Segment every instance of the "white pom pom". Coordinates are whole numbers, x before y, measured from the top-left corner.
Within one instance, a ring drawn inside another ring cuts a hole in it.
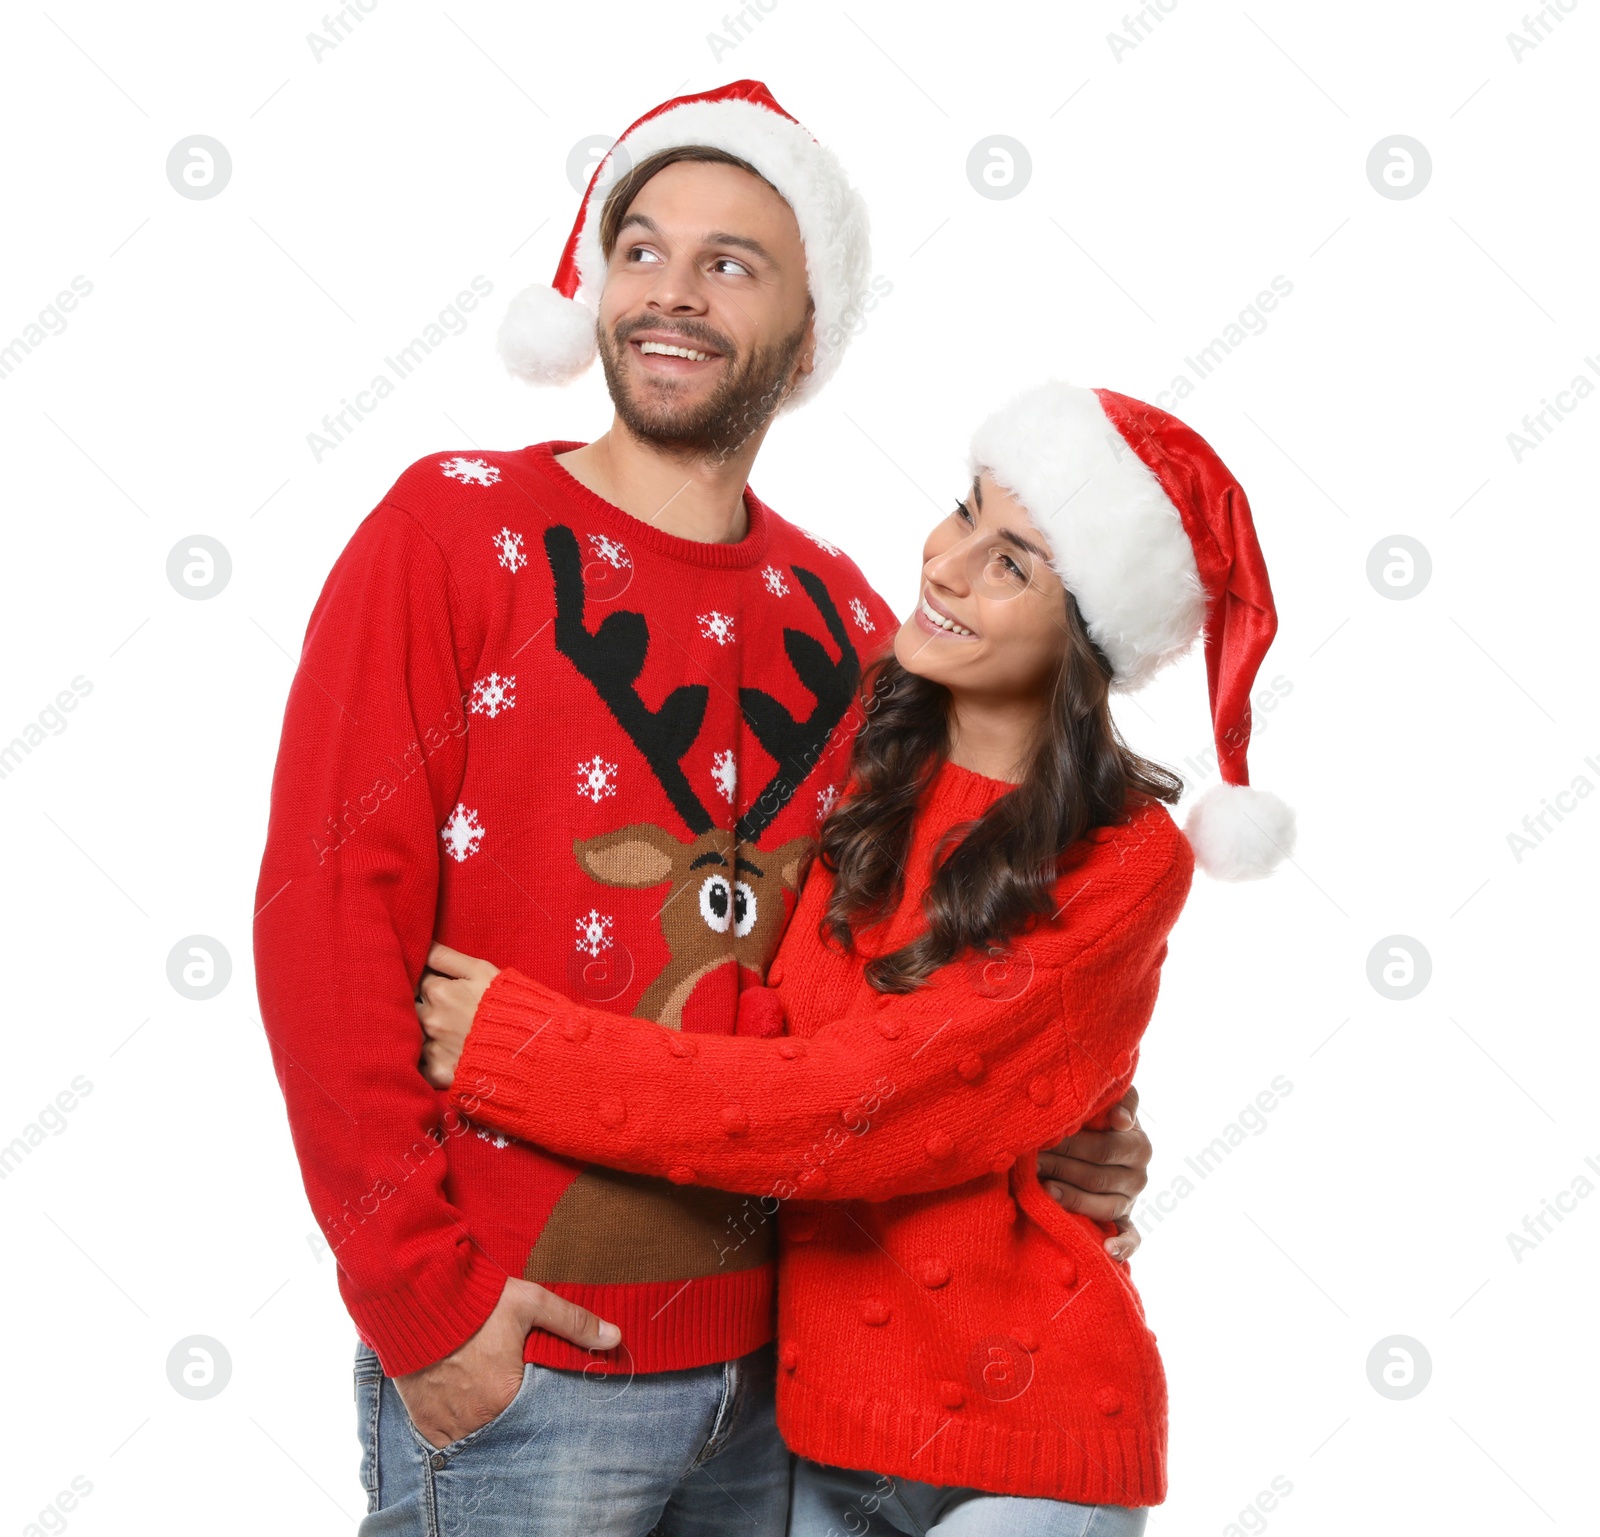
[[[554,287],[547,284],[527,288],[513,297],[497,333],[498,353],[510,373],[533,384],[565,384],[581,374],[596,357],[595,313],[575,300],[566,298]]]
[[[1265,877],[1293,850],[1296,833],[1295,812],[1274,793],[1218,782],[1197,798],[1183,827],[1193,849],[1197,866],[1215,879],[1235,881]]]

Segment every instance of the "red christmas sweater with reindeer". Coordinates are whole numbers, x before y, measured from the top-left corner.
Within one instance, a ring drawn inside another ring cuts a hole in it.
[[[901,901],[886,923],[863,930],[853,957],[818,939],[833,877],[814,866],[761,996],[779,1001],[788,1032],[771,1039],[694,1038],[571,1000],[508,968],[482,996],[451,1091],[497,1125],[573,1155],[749,1194],[780,1228],[778,1425],[790,1448],[819,1462],[944,1485],[1094,1504],[1151,1505],[1166,1496],[1167,1391],[1162,1364],[1129,1275],[1102,1248],[1109,1229],[1061,1210],[1038,1184],[1035,1152],[1103,1115],[1127,1090],[1156,997],[1169,934],[1191,887],[1193,851],[1163,805],[1142,800],[1120,825],[1098,828],[1069,852],[1055,886],[1056,916],[1014,940],[1003,958],[956,960],[908,995],[877,994],[865,979],[863,960],[909,941],[926,927],[922,903],[939,839],[982,813],[1011,787],[946,762],[920,801]]]
[[[755,999],[792,907],[799,864],[845,779],[863,667],[895,630],[895,617],[840,550],[777,516],[747,488],[748,533],[739,543],[700,543],[668,534],[597,497],[554,460],[577,442],[548,442],[509,452],[440,453],[413,463],[352,535],[317,599],[287,702],[255,905],[254,944],[258,999],[308,1199],[336,1260],[340,1296],[391,1377],[426,1367],[466,1341],[491,1313],[509,1274],[538,1282],[620,1325],[627,1347],[601,1370],[658,1372],[735,1358],[774,1337],[774,1225],[752,1224],[749,1198],[591,1165],[497,1132],[422,1078],[414,995],[432,939],[513,968],[573,1000],[672,1024],[684,1038],[733,1034],[742,996]],[[589,1353],[535,1330],[524,1358],[549,1366],[596,1369]]]

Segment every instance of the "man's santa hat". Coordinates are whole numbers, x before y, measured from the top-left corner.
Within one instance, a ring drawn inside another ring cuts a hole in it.
[[[704,93],[675,98],[657,106],[630,126],[594,170],[552,283],[530,287],[513,298],[498,334],[499,352],[509,371],[532,384],[565,384],[580,375],[596,357],[595,327],[606,268],[600,237],[601,213],[620,171],[667,149],[692,145],[711,146],[744,160],[777,189],[793,210],[805,248],[809,289],[815,308],[815,365],[783,402],[783,410],[814,394],[834,372],[861,314],[869,279],[868,219],[864,200],[851,186],[838,159],[780,107],[761,81],[739,80]]]
[[[1217,878],[1236,880],[1265,876],[1294,848],[1295,814],[1277,795],[1248,787],[1247,750],[1251,729],[1250,690],[1278,624],[1268,577],[1243,489],[1199,434],[1165,411],[1117,393],[1052,381],[1022,393],[980,426],[972,441],[968,466],[974,475],[985,469],[1022,503],[1051,546],[1053,567],[1077,602],[1090,635],[1112,666],[1114,690],[1133,691],[1186,651],[1202,631],[1220,781],[1198,797],[1184,824],[1199,866]]]

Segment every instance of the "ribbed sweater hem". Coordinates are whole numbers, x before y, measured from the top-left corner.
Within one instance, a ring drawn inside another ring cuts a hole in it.
[[[780,1379],[777,1396],[778,1424],[784,1440],[794,1452],[821,1463],[950,1487],[971,1487],[998,1494],[1137,1507],[1162,1503],[1167,1491],[1165,1440],[1137,1422],[1117,1427],[1101,1415],[1038,1407],[1036,1428],[1012,1428],[980,1420],[971,1409],[932,1412],[880,1399],[827,1397]]]
[[[529,1334],[523,1358],[538,1365],[603,1374],[651,1373],[703,1366],[733,1360],[773,1340],[776,1330],[774,1265],[766,1264],[738,1271],[687,1280],[622,1284],[544,1283],[548,1289],[621,1328],[622,1344],[597,1355],[538,1329]]]

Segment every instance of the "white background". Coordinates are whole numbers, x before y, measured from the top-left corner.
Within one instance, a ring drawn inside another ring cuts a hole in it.
[[[1600,786],[1592,665],[1596,400],[1585,399],[1518,463],[1506,436],[1597,356],[1594,68],[1600,8],[1586,0],[1518,59],[1522,3],[1176,6],[1134,47],[1113,51],[1122,3],[969,7],[778,2],[732,47],[716,6],[377,6],[318,62],[315,7],[53,3],[6,26],[4,345],[80,273],[94,291],[0,382],[7,544],[0,744],[23,732],[77,676],[92,689],[0,783],[13,1052],[0,1084],[0,1145],[82,1074],[93,1087],[5,1177],[6,1532],[23,1531],[76,1475],[93,1489],[65,1518],[71,1532],[351,1532],[360,1514],[349,1325],[304,1197],[252,992],[250,910],[282,707],[313,598],[345,539],[406,465],[426,453],[595,436],[610,420],[599,371],[566,392],[533,392],[505,377],[492,338],[509,296],[550,276],[577,207],[567,155],[671,95],[753,75],[841,156],[872,208],[873,271],[892,283],[829,389],[773,429],[752,482],[782,513],[844,544],[901,612],[913,596],[921,536],[959,489],[970,430],[1013,390],[1052,374],[1153,398],[1279,274],[1294,290],[1179,406],[1248,488],[1282,619],[1264,674],[1291,685],[1251,751],[1253,778],[1299,807],[1298,854],[1272,881],[1230,888],[1199,878],[1175,935],[1139,1078],[1157,1154],[1150,1194],[1195,1184],[1148,1217],[1135,1271],[1172,1380],[1171,1495],[1151,1533],[1224,1533],[1275,1476],[1293,1491],[1243,1529],[1278,1533],[1595,1531],[1594,1289],[1600,1185],[1594,1002],[1585,977],[1600,802],[1581,798],[1518,859],[1507,836],[1580,776]],[[319,464],[306,436],[480,273],[492,298]],[[1211,740],[1199,654],[1119,712],[1132,744],[1180,769]],[[221,196],[186,200],[166,180],[167,153],[194,133],[221,140],[234,168]],[[189,934],[213,935],[233,959],[228,987],[198,1003],[168,985],[168,951]],[[198,533],[227,547],[233,577],[214,600],[186,601],[166,579],[168,551]],[[191,1334],[222,1341],[232,1361],[227,1389],[195,1402],[168,1385],[168,1352]],[[1418,197],[1380,197],[1365,173],[1369,150],[1398,133],[1427,146],[1433,174]],[[997,133],[1028,148],[1032,180],[1011,199],[982,198],[966,178],[968,153]],[[1395,1401],[1369,1384],[1368,1353],[1394,1334],[1420,1342],[1432,1362],[1425,1390]],[[1396,934],[1432,957],[1427,988],[1395,1002],[1368,981],[1368,954]],[[1368,552],[1403,534],[1432,557],[1427,587],[1398,600],[1368,582]],[[1280,1074],[1293,1088],[1207,1179],[1184,1164]],[[1506,1237],[1560,1191],[1574,1210],[1518,1259]]]

